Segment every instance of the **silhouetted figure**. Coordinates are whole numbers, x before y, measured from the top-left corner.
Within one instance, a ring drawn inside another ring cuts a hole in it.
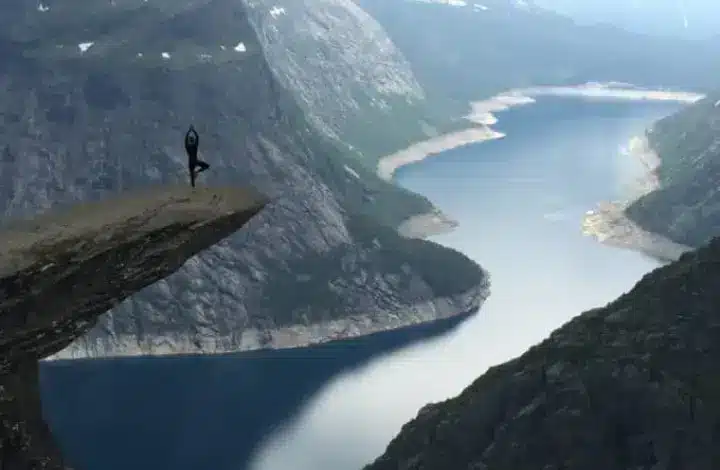
[[[191,186],[195,188],[195,179],[197,174],[208,169],[211,166],[207,163],[198,159],[199,135],[191,124],[185,136],[185,147],[188,157],[188,170],[189,170]]]

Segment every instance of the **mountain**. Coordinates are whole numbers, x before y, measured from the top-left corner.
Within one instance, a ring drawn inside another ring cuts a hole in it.
[[[457,125],[468,125],[457,118],[459,114],[448,108],[449,102],[438,97],[430,101],[413,73],[406,59],[393,43],[379,23],[351,0],[254,0],[248,2],[252,13],[251,17],[271,66],[280,82],[295,94],[314,124],[336,140],[348,144],[373,171],[377,158],[394,152]]]
[[[708,246],[685,254],[677,261],[648,273],[628,292],[606,306],[585,312],[553,332],[550,337],[514,360],[491,368],[455,398],[423,407],[415,419],[405,425],[383,455],[365,469],[461,470],[548,469],[583,470],[629,469],[708,470],[720,468],[720,407],[717,362],[720,357],[720,239],[714,239]]]
[[[720,8],[717,3],[704,0],[641,0],[629,1],[614,0],[594,1],[550,0],[534,0],[535,5],[554,10],[585,24],[593,24],[604,23],[616,25],[627,30],[656,35],[669,35],[690,38],[707,38],[717,35],[720,30]]]
[[[720,72],[720,66],[714,58],[718,49],[715,43],[652,37],[631,33],[610,25],[579,25],[569,18],[528,2],[504,0],[489,0],[476,2],[454,1],[380,0],[356,0],[359,5],[377,19],[409,62],[418,80],[429,96],[448,96],[462,103],[487,98],[507,89],[531,86],[576,84],[591,81],[622,81],[637,85],[706,90],[714,86],[713,80]]]
[[[251,18],[257,13],[241,2],[226,0],[118,0],[102,3],[84,0],[69,4],[59,1],[37,4],[28,0],[7,5],[0,18],[0,110],[4,124],[0,130],[0,206],[5,216],[27,215],[51,208],[100,199],[114,193],[187,180],[181,139],[191,121],[201,134],[201,156],[213,166],[200,177],[200,184],[253,185],[269,197],[271,204],[242,231],[187,262],[176,274],[138,293],[101,318],[98,326],[60,353],[60,357],[212,352],[301,345],[332,338],[356,335],[475,310],[487,294],[486,275],[474,262],[454,251],[425,241],[424,248],[433,254],[432,264],[408,249],[420,242],[401,238],[391,229],[407,217],[433,208],[427,200],[380,180],[363,162],[313,125],[293,93],[284,87],[268,60]],[[277,285],[294,275],[293,266],[325,256],[341,261],[332,274],[311,267],[297,276],[299,283],[278,293]],[[306,312],[303,289],[334,297],[335,303]],[[436,291],[437,272],[470,272],[451,293],[442,282]],[[377,258],[394,247],[404,247],[400,255]]]
[[[632,203],[626,210],[627,215],[645,230],[660,234],[676,242],[693,247],[701,246],[720,233],[720,91],[709,94],[703,99],[657,122],[646,134],[649,145],[659,158],[661,165],[656,169],[660,187]]]
[[[38,379],[38,360],[58,351],[91,328],[99,315],[128,296],[176,271],[188,259],[238,230],[263,209],[267,201],[256,192],[233,188],[190,189],[183,186],[174,188],[162,187],[96,203],[79,205],[58,213],[50,212],[29,220],[18,221],[0,231],[0,286],[3,294],[0,304],[0,465],[3,470],[64,469],[63,460],[43,418]]]

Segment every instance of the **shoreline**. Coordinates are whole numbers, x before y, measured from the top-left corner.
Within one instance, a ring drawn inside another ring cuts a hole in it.
[[[600,202],[595,210],[588,210],[582,222],[582,234],[593,237],[599,242],[610,246],[637,251],[646,255],[662,263],[668,263],[676,260],[684,253],[694,249],[672,241],[658,234],[646,231],[639,226],[626,215],[625,210],[634,200],[660,187],[660,180],[657,173],[661,160],[655,151],[651,147],[645,136],[632,138],[628,144],[625,154],[629,157],[639,159],[648,171],[637,180],[639,193],[632,200],[624,201]]]
[[[212,356],[270,350],[285,350],[309,347],[356,338],[445,321],[472,315],[479,311],[490,294],[487,276],[483,283],[458,294],[424,300],[404,307],[400,310],[389,310],[353,315],[344,318],[309,324],[294,324],[265,329],[254,328],[243,330],[239,337],[223,336],[203,337],[199,343],[195,336],[186,332],[169,337],[149,336],[140,340],[135,334],[95,339],[80,338],[62,350],[41,360],[45,362],[128,358],[133,357]],[[232,348],[228,348],[228,343],[237,342]]]
[[[687,92],[637,87],[630,84],[615,82],[590,82],[574,86],[545,86],[511,89],[484,100],[470,102],[470,112],[464,117],[469,123],[469,128],[444,134],[419,142],[401,150],[380,158],[377,167],[377,173],[380,178],[388,181],[392,180],[397,170],[405,166],[415,164],[446,151],[472,144],[506,137],[504,133],[495,130],[490,127],[498,122],[495,113],[537,102],[535,97],[552,96],[568,96],[587,100],[610,101],[672,101],[690,104],[703,98],[702,94]],[[437,209],[429,213],[415,215],[405,220],[398,229],[402,236],[413,238],[425,238],[454,230],[459,224]],[[648,167],[656,168],[659,163],[651,160],[651,155],[647,155],[643,161]]]

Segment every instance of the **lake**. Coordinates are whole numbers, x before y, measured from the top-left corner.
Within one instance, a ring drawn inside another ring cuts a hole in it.
[[[636,253],[605,246],[581,234],[581,217],[601,201],[628,197],[643,167],[619,149],[653,121],[681,107],[674,103],[595,102],[556,97],[539,99],[538,103],[500,113],[497,129],[507,134],[506,138],[456,149],[399,170],[395,176],[401,185],[424,194],[462,225],[454,232],[433,239],[462,251],[491,271],[492,295],[477,316],[304,349],[203,357],[142,358],[45,363],[41,375],[45,413],[69,459],[80,470],[357,470],[382,452],[388,442],[422,405],[454,396],[489,367],[516,356],[580,312],[606,303],[627,290],[657,263]]]

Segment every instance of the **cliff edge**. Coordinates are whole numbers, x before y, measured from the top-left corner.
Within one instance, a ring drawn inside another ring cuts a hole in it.
[[[65,469],[62,460],[42,419],[37,378],[37,361],[62,349],[94,326],[97,318],[129,296],[178,270],[187,260],[232,234],[242,227],[265,206],[265,198],[254,191],[236,188],[207,188],[161,187],[98,202],[79,205],[9,224],[0,231],[0,366],[0,467],[4,470]]]

